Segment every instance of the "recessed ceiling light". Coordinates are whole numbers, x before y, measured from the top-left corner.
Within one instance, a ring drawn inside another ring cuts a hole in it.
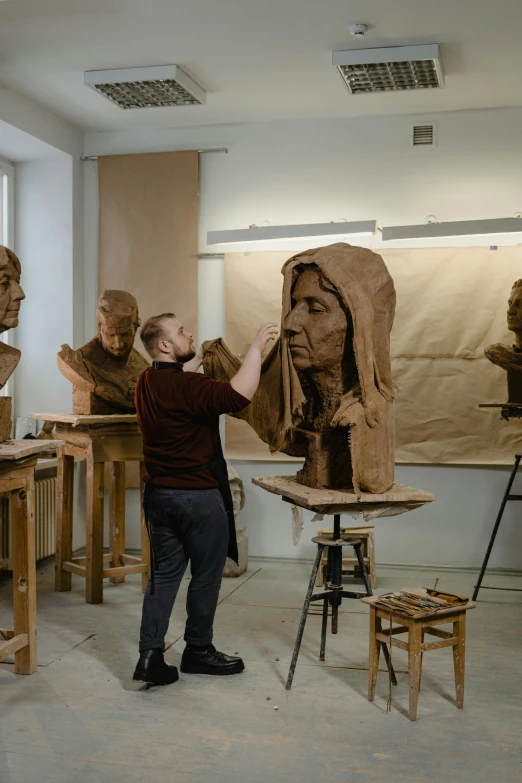
[[[366,49],[333,52],[332,62],[338,69],[346,85],[352,94],[388,92],[395,91],[440,88],[444,87],[444,78],[438,44],[428,45]]]
[[[85,72],[84,77],[85,84],[91,87],[119,106],[124,109],[147,108],[198,105],[206,103],[206,92],[176,65],[157,66],[91,71]]]

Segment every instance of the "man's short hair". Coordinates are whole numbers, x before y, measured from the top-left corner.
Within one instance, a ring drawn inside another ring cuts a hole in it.
[[[140,337],[145,348],[148,354],[152,357],[158,342],[166,337],[164,327],[164,323],[166,320],[176,318],[175,314],[171,313],[166,313],[151,317],[145,321],[140,331]]]

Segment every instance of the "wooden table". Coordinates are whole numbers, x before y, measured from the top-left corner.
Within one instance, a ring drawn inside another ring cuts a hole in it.
[[[114,583],[124,582],[126,575],[142,573],[142,588],[146,589],[150,572],[150,549],[143,511],[141,511],[141,536],[142,556],[138,557],[125,553],[125,463],[140,461],[140,476],[144,475],[142,443],[135,415],[31,414],[34,419],[49,421],[56,423],[56,437],[65,443],[58,448],[57,493],[56,576],[55,587],[57,591],[71,591],[71,575],[75,574],[86,578],[86,602],[94,604],[103,602],[103,579],[108,578]],[[86,483],[86,557],[72,557],[74,458],[85,459],[87,464]],[[109,463],[109,529],[110,553],[104,555],[103,544],[104,522],[104,475],[105,463]]]
[[[398,612],[396,608],[385,609],[375,605],[380,596],[373,596],[360,599],[370,605],[370,639],[369,662],[368,700],[374,701],[378,669],[380,645],[385,643],[404,650],[408,653],[409,687],[409,712],[411,720],[416,720],[422,668],[423,653],[429,651],[451,646],[453,650],[456,694],[456,706],[462,710],[464,703],[465,647],[466,641],[466,612],[476,606],[471,600],[462,605],[438,610],[434,613],[420,613],[411,616]],[[441,630],[438,626],[451,623],[453,627],[453,632]],[[425,634],[435,636],[439,641],[424,643]],[[394,638],[401,633],[408,633],[408,642]],[[399,623],[398,627],[393,628],[393,623]]]
[[[34,474],[37,457],[53,451],[56,447],[56,441],[31,440],[13,440],[0,443],[0,493],[10,493],[12,554],[14,629],[0,628],[0,660],[14,653],[15,659],[15,672],[19,674],[33,674],[37,667],[36,618],[36,570],[35,547],[34,490]]]

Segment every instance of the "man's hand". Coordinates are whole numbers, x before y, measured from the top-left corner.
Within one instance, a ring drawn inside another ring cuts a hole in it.
[[[273,340],[278,336],[277,323],[267,322],[260,327],[251,347],[259,350],[260,354],[263,354],[269,341]]]

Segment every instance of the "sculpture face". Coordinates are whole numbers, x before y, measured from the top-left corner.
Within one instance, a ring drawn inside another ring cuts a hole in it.
[[[133,347],[138,324],[130,322],[115,326],[110,319],[102,316],[99,323],[99,330],[103,349],[117,358],[127,358]]]
[[[15,327],[18,325],[18,318],[21,301],[26,297],[20,285],[20,274],[10,257],[6,265],[0,266],[0,331],[2,332]]]
[[[512,289],[508,303],[507,320],[509,331],[522,331],[522,287],[517,287]]]
[[[346,315],[336,294],[330,289],[330,284],[326,283],[317,269],[312,268],[301,272],[295,283],[292,293],[292,308],[284,322],[283,327],[288,334],[288,340],[294,366],[298,371],[318,372],[331,370],[341,365],[343,360],[348,325]]]

